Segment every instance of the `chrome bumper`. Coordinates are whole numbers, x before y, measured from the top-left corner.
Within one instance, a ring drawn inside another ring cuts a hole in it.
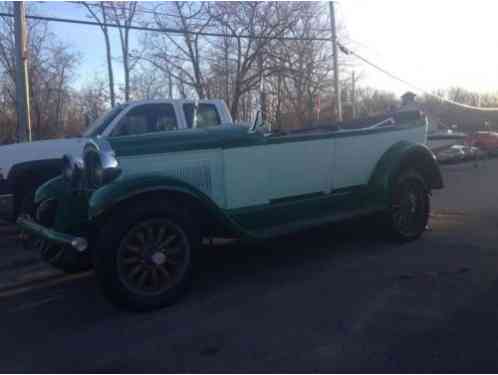
[[[0,194],[0,219],[9,220],[9,221],[14,219],[14,195],[12,194]]]
[[[49,241],[63,245],[67,245],[73,247],[76,251],[80,252],[84,252],[88,247],[88,241],[84,238],[70,235],[52,230],[41,225],[26,217],[19,217],[17,220],[17,224],[24,230],[35,236],[43,238]]]

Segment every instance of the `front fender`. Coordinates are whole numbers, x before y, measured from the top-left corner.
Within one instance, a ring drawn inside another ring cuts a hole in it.
[[[418,144],[405,141],[400,141],[387,150],[378,162],[369,180],[369,188],[373,190],[380,201],[386,203],[390,200],[393,183],[400,171],[406,168],[412,168],[418,170],[423,176],[427,184],[428,189],[439,189],[443,188],[443,181],[441,173],[435,157],[431,150],[426,146],[422,144]]]
[[[63,197],[67,192],[68,186],[61,175],[56,177],[49,180],[40,186],[36,189],[34,200],[35,204],[38,204],[43,201],[49,199],[59,199]]]
[[[84,234],[89,223],[87,218],[88,206],[88,193],[83,191],[74,191],[64,179],[61,175],[50,180],[39,187],[36,191],[34,201],[38,204],[48,199],[53,199],[57,201],[57,208],[52,229],[71,234]]]
[[[89,205],[89,220],[93,221],[99,216],[109,211],[119,203],[137,196],[144,193],[153,192],[175,192],[184,194],[195,200],[216,217],[226,222],[227,218],[219,207],[205,194],[196,188],[185,182],[176,178],[158,173],[153,174],[145,174],[124,176],[105,186],[95,191],[90,198]]]

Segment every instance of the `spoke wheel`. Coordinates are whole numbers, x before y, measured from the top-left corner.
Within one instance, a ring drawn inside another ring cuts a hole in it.
[[[118,250],[116,259],[118,271],[118,276],[127,289],[136,294],[151,296],[161,294],[176,286],[183,278],[190,263],[190,245],[187,235],[178,225],[167,219],[149,219],[135,225],[126,233],[121,242]]]
[[[414,172],[410,172],[401,176],[396,187],[395,193],[393,198],[391,210],[391,227],[397,237],[403,240],[411,240],[419,237],[424,231],[428,220],[429,206],[429,198],[425,186],[424,181],[418,173]]]

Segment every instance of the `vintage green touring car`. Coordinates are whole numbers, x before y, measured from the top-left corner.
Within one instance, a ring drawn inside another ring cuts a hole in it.
[[[36,217],[22,217],[17,221],[23,229],[35,235],[44,259],[69,273],[93,267],[103,292],[116,305],[133,310],[149,310],[170,304],[187,290],[192,276],[192,262],[204,238],[222,237],[263,240],[309,227],[363,215],[382,217],[387,232],[404,241],[416,239],[424,232],[429,215],[431,190],[444,187],[434,155],[425,145],[427,125],[426,117],[418,112],[399,112],[346,123],[316,124],[300,130],[272,132],[256,126],[250,128],[223,125],[150,134],[93,139],[85,146],[81,160],[65,156],[62,174],[41,186],[35,195]]]

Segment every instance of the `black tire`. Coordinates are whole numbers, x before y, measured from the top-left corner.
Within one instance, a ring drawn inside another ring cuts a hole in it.
[[[421,174],[414,170],[406,170],[399,174],[394,183],[392,191],[391,204],[387,217],[390,235],[395,239],[402,242],[412,241],[419,238],[425,231],[428,221],[430,209],[430,201],[428,188]]]
[[[90,249],[88,249],[84,252],[79,252],[70,246],[66,246],[51,244],[44,242],[40,252],[42,259],[55,268],[69,274],[74,274],[86,271],[92,269],[92,259],[90,253]]]
[[[14,221],[20,216],[32,218],[35,216],[35,208],[34,199],[35,189],[29,188],[21,192],[17,193],[15,198],[16,206],[14,214]],[[36,238],[30,234],[26,232],[21,232],[20,237],[22,244],[25,249],[31,249],[35,248],[39,245],[40,241]]]
[[[201,241],[196,227],[190,219],[188,214],[166,203],[161,203],[151,199],[133,203],[108,217],[102,229],[94,255],[94,262],[97,279],[105,296],[117,307],[132,311],[148,311],[164,307],[177,301],[190,288],[192,273],[192,257],[195,249],[199,247]],[[171,248],[176,251],[170,253]]]
[[[69,274],[79,273],[91,269],[92,265],[91,251],[89,248],[84,252],[79,252],[69,246],[54,244],[44,240],[38,240],[33,242],[33,246],[37,247],[43,260],[55,268]],[[57,208],[55,201],[51,201],[52,204],[46,204],[43,210],[39,209],[41,205],[36,208],[36,213],[35,218],[37,222],[49,228],[53,227]]]
[[[34,197],[36,189],[36,188],[32,187],[27,189],[22,193],[20,195],[18,199],[20,203],[19,206],[18,213],[17,211],[17,216],[22,215],[27,215],[34,218],[35,210]]]

